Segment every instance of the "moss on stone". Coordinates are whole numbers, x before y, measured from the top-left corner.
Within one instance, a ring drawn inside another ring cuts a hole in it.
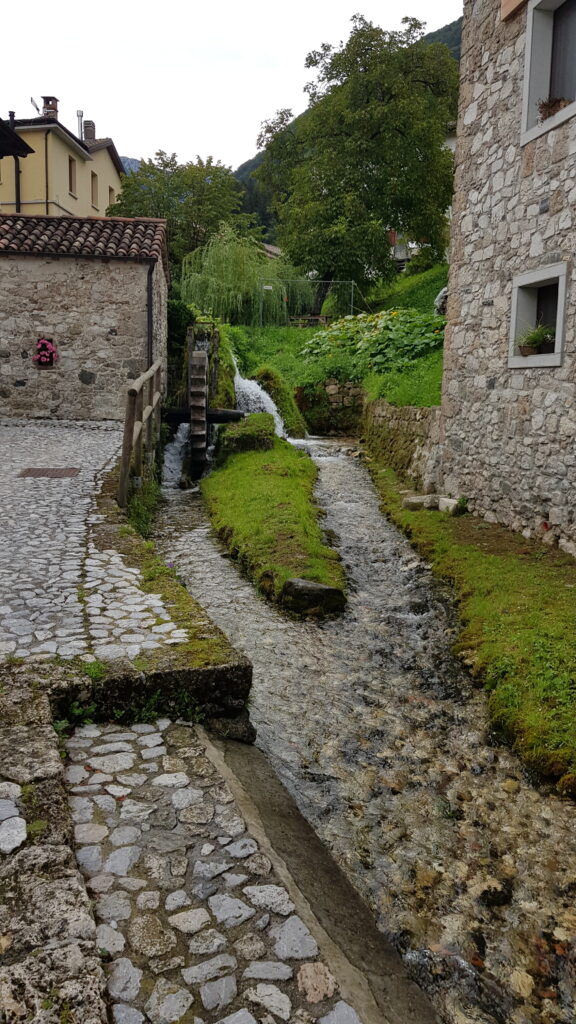
[[[253,377],[274,401],[284,423],[286,432],[290,437],[299,438],[305,437],[307,432],[307,425],[303,416],[296,403],[293,393],[278,371],[267,365],[263,365],[256,370]]]
[[[220,465],[228,456],[242,452],[272,449],[274,445],[275,431],[274,417],[268,413],[256,413],[247,416],[242,420],[224,427],[219,431],[216,444],[215,453],[216,460]]]

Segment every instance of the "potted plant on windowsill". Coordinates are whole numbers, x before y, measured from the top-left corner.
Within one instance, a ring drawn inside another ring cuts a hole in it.
[[[538,100],[539,121],[543,122],[553,116],[561,110],[570,105],[574,101],[564,97],[554,97],[550,96],[545,99]]]
[[[518,348],[519,353],[523,356],[531,356],[542,353],[549,353],[554,351],[555,335],[554,329],[546,325],[540,324],[528,330],[518,338],[516,343]]]

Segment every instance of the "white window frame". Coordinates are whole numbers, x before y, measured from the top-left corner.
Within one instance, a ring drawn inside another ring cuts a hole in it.
[[[521,141],[522,146],[553,129],[567,120],[576,115],[576,100],[544,121],[531,124],[539,100],[547,98],[549,93],[552,56],[554,12],[565,0],[529,0],[527,15],[527,24]]]
[[[556,367],[562,365],[564,345],[565,314],[568,264],[564,262],[541,267],[513,277],[512,304],[512,312],[510,330],[508,364],[510,368]],[[536,353],[530,356],[521,356],[517,349],[517,339],[527,330],[536,325],[536,317],[537,287],[558,283],[558,300],[555,330],[555,350],[550,353]]]

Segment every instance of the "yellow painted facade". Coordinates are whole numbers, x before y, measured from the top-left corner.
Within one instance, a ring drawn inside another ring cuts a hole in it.
[[[19,160],[20,174],[20,213],[28,215],[77,216],[82,217],[105,216],[108,207],[121,190],[120,176],[108,149],[104,148],[89,153],[56,122],[51,124],[17,129],[18,134],[35,152]],[[16,213],[15,160],[5,156],[0,162],[0,213],[11,214]]]

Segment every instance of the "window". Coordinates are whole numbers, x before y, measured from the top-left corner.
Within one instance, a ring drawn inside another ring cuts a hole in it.
[[[558,263],[519,275],[513,279],[512,308],[508,366],[512,368],[547,367],[561,365],[563,352],[567,265],[563,263]],[[533,347],[529,345],[530,333],[536,328],[542,328],[539,344]]]
[[[76,197],[76,161],[73,157],[69,157],[68,162],[69,193]]]
[[[115,201],[115,193],[113,188],[109,186],[108,193],[108,205],[111,206]]]
[[[528,21],[526,51],[526,67],[524,87],[522,145],[530,141],[576,114],[576,63],[573,56],[576,51],[576,0],[530,0],[528,8]]]
[[[98,177],[95,172],[91,172],[91,203],[94,208],[98,208]]]

